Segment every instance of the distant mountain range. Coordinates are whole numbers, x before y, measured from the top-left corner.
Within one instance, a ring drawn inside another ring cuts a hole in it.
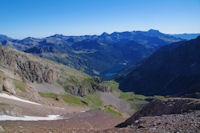
[[[13,39],[5,35],[0,34],[0,40],[11,40]]]
[[[117,32],[111,34],[105,33],[98,36],[96,35],[74,36],[66,36],[57,34],[52,36],[40,39],[29,37],[22,40],[17,40],[9,38],[5,36],[0,37],[0,43],[3,45],[12,47],[25,52],[34,54],[69,66],[78,70],[81,70],[91,75],[95,75],[99,76],[104,77],[110,73],[116,73],[125,67],[131,64],[134,64],[149,56],[156,50],[162,46],[176,42],[184,40],[167,34],[162,33],[157,30],[152,30],[152,29],[148,31]]]
[[[127,75],[119,77],[120,84],[120,88],[125,91],[131,91],[139,94],[148,95],[183,95],[185,96],[194,95],[200,92],[200,70],[199,72],[200,64],[200,36],[195,39],[187,41],[183,41],[164,46],[158,50],[148,58],[136,66],[128,70],[130,71]]]
[[[179,38],[181,38],[187,40],[194,39],[198,37],[199,35],[200,37],[200,33],[185,33],[183,34],[172,34],[172,36]]]

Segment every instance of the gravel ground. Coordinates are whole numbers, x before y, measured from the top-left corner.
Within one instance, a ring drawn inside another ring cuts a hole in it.
[[[180,114],[165,115],[152,117],[143,117],[138,120],[136,120],[134,124],[129,127],[130,129],[135,130],[138,132],[150,132],[163,133],[167,132],[180,133],[200,133],[200,111],[196,111],[196,112]]]
[[[78,132],[76,133],[83,132],[100,131],[106,129],[114,127],[117,124],[121,123],[123,120],[112,116],[106,113],[95,110],[79,113],[73,113],[64,115],[62,116],[67,119],[62,120],[46,121],[0,121],[0,133],[2,129],[6,132],[12,133],[16,132],[25,133],[39,133],[39,132],[43,133],[72,132]]]
[[[120,120],[118,120],[105,114],[103,116],[102,112],[94,111],[88,111],[90,112],[85,112],[81,114],[73,114],[70,119],[66,120],[54,121],[44,122],[46,121],[30,122],[20,122],[18,121],[14,122],[8,121],[4,122],[0,122],[0,131],[3,130],[10,133],[13,133],[17,131],[23,133],[36,133],[40,132],[45,133],[200,133],[200,111],[192,112],[191,113],[177,114],[166,115],[150,117],[142,117],[138,120],[134,121],[136,122],[130,126],[126,128],[115,128],[113,127],[115,124],[120,122]]]

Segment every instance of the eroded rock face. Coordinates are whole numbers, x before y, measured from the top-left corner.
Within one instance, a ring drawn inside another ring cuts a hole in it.
[[[11,79],[5,79],[3,83],[3,88],[2,86],[3,91],[7,92],[11,94],[16,94],[15,87],[13,84]]]
[[[28,80],[32,82],[38,82],[42,83],[43,82],[52,83],[54,79],[54,71],[50,68],[47,66],[43,66],[45,65],[38,62],[32,61],[29,59],[24,55],[23,54],[19,54],[15,51],[14,50],[10,50],[6,47],[0,46],[0,64],[5,67],[8,68],[12,69],[13,71],[17,73],[21,76],[23,80]]]
[[[139,111],[132,115],[132,117],[128,119],[124,122],[116,126],[119,127],[125,127],[132,124],[135,121],[142,117],[147,116],[158,116],[172,114],[181,114],[185,112],[188,112],[196,110],[200,110],[200,101],[191,99],[183,99],[179,98],[181,99],[170,99],[166,101],[157,99],[151,102],[145,106]]]
[[[65,91],[67,91],[71,94],[79,96],[84,96],[90,93],[88,88],[85,88],[81,86],[77,87],[72,86],[68,87],[69,88]]]
[[[38,63],[30,61],[24,62],[24,63],[20,61],[15,61],[17,62],[18,72],[22,77],[28,80],[33,82],[36,81],[41,83],[44,82],[50,83],[53,82],[53,70]]]
[[[0,92],[2,89],[3,83],[3,79],[1,75],[0,76]]]

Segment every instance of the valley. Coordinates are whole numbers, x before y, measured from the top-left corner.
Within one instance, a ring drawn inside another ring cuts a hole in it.
[[[0,0],[0,133],[200,133],[200,16],[200,0]]]
[[[36,133],[41,132],[46,133],[73,132],[78,133],[99,132],[105,133],[115,132],[119,133],[140,132],[154,132],[155,128],[159,132],[170,132],[174,131],[195,132],[199,131],[200,125],[199,112],[200,108],[199,95],[199,73],[198,69],[199,65],[199,37],[191,40],[186,40],[162,33],[156,30],[151,30],[147,31],[117,32],[110,34],[104,33],[99,36],[72,36],[56,35],[40,39],[30,37],[22,40],[17,40],[4,36],[0,36],[0,132],[9,132]],[[170,128],[173,124],[174,128]],[[181,121],[183,116],[184,121]]]

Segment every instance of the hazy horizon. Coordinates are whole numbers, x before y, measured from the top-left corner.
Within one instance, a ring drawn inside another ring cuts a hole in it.
[[[4,35],[13,39],[24,39],[30,37],[40,39],[51,36],[56,35],[71,36],[78,36],[93,35],[98,35],[96,36],[103,34],[104,32],[97,34],[80,34],[74,35],[68,34],[56,33],[45,36],[32,36],[18,37],[19,38],[15,37],[9,36],[5,34],[0,33],[0,35]],[[142,31],[146,32],[152,29],[149,29],[147,30],[135,30],[123,31],[119,31],[107,32],[105,33],[112,34],[114,32],[129,32],[138,31]],[[166,34],[174,35],[177,34],[200,34],[200,32],[194,33],[165,33],[159,30],[159,33],[160,32]],[[153,30],[157,30],[159,29],[153,29]]]

